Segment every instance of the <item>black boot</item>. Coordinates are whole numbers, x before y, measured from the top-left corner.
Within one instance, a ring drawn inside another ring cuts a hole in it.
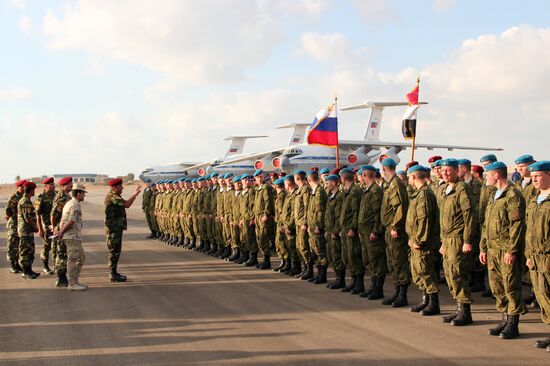
[[[40,276],[40,274],[32,271],[32,270],[31,266],[27,266],[29,265],[23,267],[22,276],[23,278],[28,279],[35,279]]]
[[[256,266],[258,264],[257,253],[258,252],[252,252],[251,251],[249,260],[245,263],[244,264],[245,266],[250,267]]]
[[[230,246],[226,246],[228,247],[225,247],[224,251],[221,257],[221,259],[225,259],[224,260],[228,258],[232,254],[232,250]]]
[[[21,268],[18,263],[17,260],[11,260],[10,265],[9,272],[15,274],[20,273],[22,269]]]
[[[240,257],[237,262],[237,264],[243,264],[249,260],[250,256],[249,252],[247,251],[243,251]]]
[[[343,288],[342,288],[341,292],[350,292],[355,288],[357,280],[357,276],[356,275],[352,275],[351,277],[352,281],[349,285]]]
[[[398,285],[394,285],[394,292],[391,297],[387,298],[385,298],[382,302],[383,305],[391,305],[396,301],[400,291],[400,286]]]
[[[512,339],[517,337],[520,335],[519,330],[519,314],[515,315],[509,315],[508,317],[508,321],[506,325],[500,334],[500,338],[503,339]]]
[[[301,266],[302,269],[300,273],[294,276],[297,278],[301,278],[307,271],[307,264],[303,262],[301,262],[301,264],[303,263],[303,267]]]
[[[229,255],[228,261],[234,261],[238,258],[239,254],[239,250],[238,248],[234,248],[233,250],[232,248],[232,253],[230,257]]]
[[[313,277],[313,263],[311,262],[307,264],[305,273],[299,278],[302,280],[307,280]]]
[[[548,337],[546,338],[541,340],[537,340],[535,343],[535,347],[538,348],[545,349],[548,347],[550,347],[550,337]]]
[[[502,319],[495,327],[488,330],[488,334],[494,336],[499,336],[500,334],[504,329],[508,322],[508,315],[504,313],[503,315],[502,313]]]
[[[377,276],[375,286],[373,291],[367,298],[370,300],[375,300],[382,299],[384,298],[384,294],[383,290],[385,279],[385,275],[379,277],[378,278]]]
[[[319,268],[320,273],[319,274],[314,282],[314,284],[322,284],[327,283],[327,266],[323,265],[320,265]]]
[[[458,315],[458,303],[454,313],[449,314],[442,317],[443,322],[446,323],[451,323]]]
[[[422,293],[422,299],[420,303],[416,305],[411,306],[410,308],[410,312],[419,312],[421,311],[428,306],[429,302],[429,298],[428,294],[424,291]]]
[[[292,268],[292,262],[289,258],[288,260],[287,258],[285,266],[278,272],[285,274],[289,274]]]
[[[279,266],[273,269],[274,272],[280,272],[286,265],[287,261],[286,259],[282,259],[280,262]]]
[[[57,276],[56,284],[56,287],[66,287],[68,286],[68,282],[67,278],[65,274],[62,274]]]
[[[211,246],[211,247],[207,254],[211,256],[213,256],[216,252],[217,254],[218,249],[218,245],[214,243]]]
[[[314,283],[312,282],[316,281],[318,276],[319,276],[320,272],[320,267],[319,265],[315,265],[316,270],[317,268],[317,273],[314,272],[314,273],[313,277],[309,278],[308,281],[309,282]]]
[[[365,291],[360,294],[360,297],[364,297],[364,298],[369,296],[373,291],[375,287],[376,281],[377,280],[375,276],[371,276],[371,284],[370,288],[366,289],[365,290]]]
[[[428,294],[429,298],[429,303],[427,307],[420,311],[420,314],[424,316],[429,316],[436,315],[440,314],[440,308],[438,296],[438,293]]]
[[[218,247],[218,251],[213,255],[216,257],[221,258],[225,251],[225,247],[221,245]]]
[[[336,278],[334,282],[328,285],[329,290],[330,289],[341,289],[345,287],[346,287],[345,279],[345,275],[346,271],[345,269],[339,271],[335,271],[336,275]]]
[[[152,231],[150,234],[146,236],[146,239],[151,239],[155,236],[154,235]]]
[[[46,259],[42,261],[43,265],[43,267],[42,271],[47,275],[53,275],[54,273],[49,267],[49,261],[50,260]]]
[[[400,285],[399,295],[398,296],[396,300],[392,303],[392,307],[403,307],[408,305],[408,300],[407,295],[409,284],[404,284],[406,285]]]
[[[473,323],[473,321],[471,315],[470,304],[464,303],[458,303],[458,311],[457,316],[450,323],[454,326],[463,326],[468,325]]]
[[[301,263],[301,261],[299,260],[295,260],[297,261],[294,261],[290,270],[288,273],[289,276],[295,276],[302,272]]]
[[[116,267],[115,267],[111,269],[110,274],[110,281],[113,282],[125,282],[127,279],[127,277],[123,275],[118,273]]]
[[[364,274],[361,274],[356,276],[356,282],[355,286],[352,290],[351,293],[352,295],[356,295],[361,293],[365,291],[364,284]]]
[[[264,270],[271,269],[271,267],[270,256],[265,256],[264,254],[263,262],[257,267],[261,270]]]

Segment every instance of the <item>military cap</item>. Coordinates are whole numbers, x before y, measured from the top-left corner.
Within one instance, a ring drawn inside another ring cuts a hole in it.
[[[213,172],[211,175],[212,178],[220,176],[219,175],[219,173],[217,172]]]
[[[281,172],[277,175],[281,178],[282,178],[286,176],[287,174],[285,172]]]
[[[532,172],[537,171],[543,171],[545,172],[550,171],[550,161],[546,160],[542,160],[544,161],[539,161],[532,164],[528,167],[528,171]]]
[[[59,185],[68,185],[66,184],[72,183],[73,180],[72,177],[65,177],[59,180]]]
[[[153,182],[152,181],[151,186],[156,186],[156,184],[157,183]]]
[[[322,168],[319,172],[321,174],[329,174],[330,172],[330,170],[329,169],[325,167],[326,168]]]
[[[386,158],[381,162],[382,166],[387,167],[391,167],[393,168],[397,166],[397,164],[393,158]]]
[[[482,167],[478,165],[472,165],[471,170],[480,174],[483,174],[484,170],[483,167]]]
[[[86,188],[83,184],[79,183],[78,183],[73,186],[73,191],[81,191],[85,193],[87,193]]]
[[[332,175],[328,175],[325,179],[327,181],[339,181],[339,176],[335,174],[330,174]]]
[[[273,179],[277,179],[279,176],[277,173],[273,172],[269,174],[269,177]]]
[[[436,162],[438,160],[443,160],[441,156],[437,155],[435,156],[433,156],[428,159],[428,163],[431,163],[429,164]]]
[[[229,172],[231,173],[227,173],[224,175],[224,179],[228,179],[233,177],[234,176],[233,173]]]
[[[287,175],[288,176],[284,176],[283,180],[284,178],[285,181],[290,180],[294,181],[294,176],[292,175]]]
[[[284,185],[284,180],[283,178],[279,178],[277,179],[272,183],[276,185],[282,185],[280,186]]]
[[[495,161],[487,165],[485,168],[486,171],[490,171],[495,170],[508,168],[504,162],[499,161]]]
[[[471,166],[471,161],[468,159],[458,159],[458,164],[461,165],[467,166]]]
[[[116,179],[111,179],[108,183],[109,186],[114,187],[122,184],[122,179],[118,178],[114,178]],[[60,183],[61,185],[61,182]]]
[[[339,175],[340,171],[341,171],[342,167],[341,168],[337,168],[330,172],[331,175]]]
[[[52,177],[47,177],[42,180],[42,184],[50,184],[54,183],[54,178]]]
[[[400,170],[395,173],[398,175],[406,175],[407,173],[407,172],[403,170]]]
[[[492,154],[488,154],[481,157],[480,161],[481,163],[486,162],[496,162],[497,160],[497,159],[496,155]]]
[[[232,183],[236,183],[240,181],[241,180],[240,176],[234,176],[232,180]]]
[[[405,166],[405,171],[407,171],[410,167],[420,164],[416,161],[412,161],[408,162]]]
[[[197,178],[193,178],[192,180],[191,178],[191,183],[196,183],[197,182]]]
[[[178,180],[179,183],[187,181],[186,180],[186,178],[183,178],[183,177],[179,179]]]
[[[208,180],[211,179],[211,175],[209,174],[204,177],[207,181]]]
[[[31,190],[36,188],[36,184],[32,182],[28,181],[25,181],[24,185],[23,183],[23,187],[26,189],[24,190]]]
[[[376,168],[372,165],[365,165],[361,166],[361,170],[360,168],[361,173],[365,171],[372,171],[376,172]]]
[[[306,172],[303,170],[294,170],[293,175],[306,175]]]
[[[410,174],[419,171],[427,171],[425,167],[420,165],[414,165],[410,167],[407,172]]]
[[[149,183],[153,181],[149,178],[146,178],[145,181],[147,183]]]
[[[15,183],[16,187],[20,187],[24,185],[24,183],[28,182],[24,179],[22,179]]]
[[[246,179],[250,179],[252,177],[248,174],[244,174],[240,176],[241,181],[242,180]]]
[[[438,167],[442,166],[443,160],[444,159],[438,159],[440,160],[436,160],[433,164],[434,167]]]
[[[313,170],[309,170],[306,174],[307,176],[314,175],[318,175],[318,171],[311,169]]]
[[[253,176],[256,177],[260,175],[264,174],[264,171],[262,169],[258,169],[254,172]]]
[[[456,159],[452,158],[448,158],[444,160],[443,160],[441,164],[441,166],[447,166],[454,167],[458,167],[459,163],[460,162]]]
[[[532,155],[527,155],[527,154],[519,157],[515,160],[515,164],[530,164],[535,162],[535,161]]]
[[[354,173],[353,169],[349,168],[344,168],[340,170],[339,174],[342,175],[342,173],[350,173],[354,174]]]

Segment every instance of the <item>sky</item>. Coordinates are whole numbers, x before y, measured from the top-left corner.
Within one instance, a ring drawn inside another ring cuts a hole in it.
[[[228,147],[224,138],[231,135],[270,135],[265,139],[248,142],[245,153],[285,146],[291,132],[274,128],[291,122],[311,122],[318,111],[328,105],[337,93],[339,107],[370,101],[403,101],[420,75],[420,99],[429,102],[418,111],[417,142],[424,143],[501,147],[498,158],[510,164],[520,155],[529,153],[539,160],[550,159],[548,147],[550,111],[550,1],[385,0],[195,0],[84,0],[62,1],[0,0],[0,145],[3,149],[0,182],[11,183],[17,175],[25,177],[65,173],[139,174],[145,167],[166,163],[210,160],[223,155]],[[339,111],[340,139],[357,139],[363,136],[369,111]],[[385,109],[380,138],[385,141],[403,141],[400,130],[403,108]],[[466,157],[478,162],[481,152],[418,151],[417,158],[422,162],[435,153],[448,157]],[[401,152],[402,162],[408,161],[409,150]]]

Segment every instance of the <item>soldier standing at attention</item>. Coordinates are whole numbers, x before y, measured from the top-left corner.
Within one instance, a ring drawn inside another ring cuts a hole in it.
[[[253,209],[255,194],[254,184],[252,176],[244,173],[241,177],[241,182],[243,187],[242,192],[242,196],[239,201],[240,207],[240,225],[241,239],[244,244],[236,264],[244,264],[249,260],[251,255],[257,258],[258,246],[256,240]]]
[[[525,241],[525,221],[525,201],[520,191],[508,181],[507,166],[502,162],[497,161],[486,166],[487,183],[497,189],[488,203],[481,238],[481,252],[479,256],[481,263],[488,266],[489,281],[492,292],[496,299],[496,308],[502,315],[502,320],[496,327],[489,330],[490,335],[498,336],[502,339],[511,339],[519,336],[519,315],[525,313],[525,307],[521,294],[523,267],[522,263]]]
[[[59,231],[59,225],[61,220],[63,207],[70,199],[70,193],[72,189],[73,183],[72,177],[65,177],[58,181],[60,189],[56,194],[53,201],[53,206],[50,217],[51,226],[50,228],[54,233]],[[67,252],[65,246],[56,237],[52,241],[53,252],[55,253],[55,271],[57,275],[56,287],[68,287],[68,281],[66,275]]]
[[[528,203],[526,219],[527,226],[526,235],[526,247],[525,251],[526,265],[529,269],[531,280],[536,297],[541,309],[541,318],[546,325],[550,325],[550,211],[550,161],[540,161],[529,166],[529,171],[536,190],[536,195]],[[550,353],[550,336],[535,343],[536,348],[545,348]]]
[[[10,263],[10,267],[9,271],[12,273],[20,273],[22,269],[19,264],[19,242],[17,218],[18,216],[17,207],[19,200],[23,197],[24,191],[24,184],[27,180],[21,180],[16,183],[16,191],[10,198],[7,204],[5,212],[5,218],[7,222],[6,229],[7,227],[7,258]]]
[[[275,215],[274,219],[276,227],[275,242],[276,251],[281,261],[278,267],[274,268],[273,271],[283,273],[291,268],[289,253],[286,249],[286,238],[284,232],[284,225],[282,220],[283,206],[287,193],[284,188],[284,178],[278,178],[273,183],[276,192],[275,203]]]
[[[458,326],[464,326],[472,323],[470,306],[472,299],[469,285],[471,266],[472,241],[476,230],[475,206],[468,186],[458,178],[458,160],[450,158],[442,161],[442,175],[445,183],[440,204],[440,228],[442,245],[439,252],[443,255],[445,274],[450,293],[457,302],[457,311],[453,314],[444,317],[443,322]]]
[[[309,244],[307,229],[307,210],[310,193],[310,188],[307,184],[305,171],[299,170],[294,172],[294,179],[298,187],[298,191],[294,201],[294,216],[296,228],[296,244],[298,252],[304,264],[304,270],[297,276],[302,280],[307,280],[313,277],[313,264]]]
[[[318,172],[314,170],[310,170],[307,175],[307,179],[310,186],[310,196],[307,209],[307,223],[310,249],[312,254],[312,257],[317,269],[317,276],[309,279],[308,281],[318,284],[322,284],[327,282],[327,271],[328,263],[326,249],[326,243],[324,235],[325,225],[325,214],[327,199],[327,194],[321,183]]]
[[[256,236],[257,244],[263,256],[263,262],[256,267],[262,270],[271,269],[271,246],[274,241],[275,233],[275,224],[274,220],[275,212],[275,191],[271,184],[266,184],[265,175],[262,170],[256,170],[254,174],[254,179],[256,184],[256,188],[253,205],[254,221],[256,228]]]
[[[150,232],[150,234],[146,236],[146,239],[150,239],[154,238],[154,232],[152,224],[152,220],[150,214],[149,215],[150,210],[149,209],[151,204],[151,200],[153,195],[153,192],[151,188],[151,179],[148,178],[144,181],[147,185],[144,191],[142,199],[142,209],[145,215],[146,219]]]
[[[46,178],[41,182],[44,186],[44,191],[38,195],[35,201],[35,207],[37,215],[38,232],[40,237],[42,238],[43,245],[41,253],[41,258],[43,265],[43,272],[47,275],[53,275],[54,273],[49,266],[49,255],[52,245],[52,239],[50,238],[53,234],[50,228],[51,223],[50,220],[51,211],[53,206],[53,201],[56,193],[55,188],[54,177]],[[53,257],[55,260],[55,253],[53,253]]]
[[[478,229],[480,233],[485,219],[485,214],[486,208],[490,199],[494,194],[497,189],[493,186],[488,185],[485,178],[482,179],[481,189],[478,206]],[[485,167],[491,163],[497,161],[497,157],[493,154],[487,154],[480,159],[482,166]],[[487,267],[485,267],[485,271],[484,275],[485,279],[485,285],[486,289],[482,293],[482,297],[491,297],[492,295],[489,284],[487,278],[488,278]]]
[[[35,250],[34,233],[38,233],[38,226],[36,220],[36,212],[31,199],[35,194],[36,184],[26,181],[23,186],[24,188],[24,195],[19,201],[17,207],[18,218],[17,222],[18,226],[19,246],[19,263],[22,268],[22,277],[28,279],[34,279],[40,276],[40,274],[33,271],[32,266],[34,259]]]
[[[302,272],[300,257],[297,251],[296,242],[296,222],[294,218],[294,210],[295,202],[298,192],[298,188],[295,183],[293,175],[284,176],[284,183],[287,194],[283,205],[282,214],[282,221],[286,238],[286,246],[291,262],[291,267],[289,271],[284,273],[290,276],[295,276]]]
[[[127,277],[118,273],[117,268],[122,248],[122,239],[123,231],[127,229],[127,224],[126,209],[130,208],[133,203],[141,191],[141,186],[136,186],[135,192],[128,200],[124,200],[121,196],[124,188],[122,180],[117,178],[109,181],[110,191],[106,196],[104,201],[105,209],[105,222],[106,240],[109,251],[109,255],[108,260],[110,272],[110,278],[111,282],[123,282],[127,280]]]
[[[440,313],[438,294],[439,290],[435,264],[435,254],[437,250],[439,231],[438,226],[439,222],[437,201],[435,195],[427,184],[428,173],[426,168],[418,165],[409,168],[409,183],[416,189],[410,197],[409,207],[407,212],[406,225],[406,231],[409,238],[408,242],[411,253],[411,268],[412,278],[423,294],[422,301],[417,305],[411,307],[410,312],[419,312],[423,315],[436,315]]]
[[[402,307],[408,305],[407,292],[411,282],[409,258],[410,248],[409,249],[405,228],[405,223],[408,206],[408,194],[405,185],[396,175],[395,169],[397,164],[392,158],[387,158],[382,161],[382,165],[385,179],[388,181],[388,186],[384,192],[381,209],[381,220],[382,224],[385,228],[385,240],[387,251],[388,265],[390,274],[394,282],[395,290],[392,296],[383,300],[382,305],[392,305],[392,307]]]
[[[340,235],[340,218],[343,199],[343,195],[339,188],[339,176],[335,174],[330,174],[325,178],[325,182],[327,191],[327,204],[325,212],[325,237],[327,241],[327,254],[329,263],[334,271],[336,275],[335,281],[327,286],[330,289],[341,289],[345,287],[345,275],[346,269],[342,257],[342,249]]]

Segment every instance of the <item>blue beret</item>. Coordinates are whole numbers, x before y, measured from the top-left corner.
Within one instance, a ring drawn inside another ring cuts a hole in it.
[[[413,173],[417,171],[427,171],[425,167],[420,165],[414,165],[409,168],[408,171],[409,174]]]
[[[185,178],[181,177],[183,178],[179,178],[178,180],[178,183],[185,182]]]
[[[228,179],[232,177],[233,177],[233,173],[227,173],[224,175],[224,179]]]
[[[381,164],[385,167],[396,167],[397,165],[397,164],[393,158],[387,158],[383,160]]]
[[[191,183],[196,183],[197,181],[196,177],[195,179],[194,177],[192,180],[191,178]]]
[[[282,178],[286,181],[289,180],[295,181],[294,180],[294,176],[292,175],[287,175]]]
[[[319,173],[315,170],[310,170],[305,174],[308,176],[315,174],[319,175],[317,174]]]
[[[354,174],[354,171],[350,168],[344,168],[340,170],[340,175],[342,175],[342,173],[350,173]]]
[[[517,158],[515,161],[516,164],[529,164],[534,162],[534,159],[532,155],[526,155],[523,155]]]
[[[232,183],[236,183],[240,181],[241,180],[240,176],[234,176],[232,180]]]
[[[151,186],[155,186],[156,184],[157,183],[153,182],[152,181]]]
[[[400,170],[395,173],[398,175],[405,175],[407,174],[404,170]]]
[[[535,171],[542,171],[547,172],[545,171],[550,171],[550,161],[546,160],[542,160],[544,161],[539,161],[532,164],[528,167],[528,171],[532,172]]]
[[[376,168],[372,165],[365,165],[361,166],[360,170],[361,172],[366,171],[376,171]]]
[[[507,168],[506,164],[504,162],[496,161],[489,164],[485,167],[485,171],[489,171],[494,170]]]
[[[250,179],[252,177],[248,174],[244,174],[240,176],[241,181],[242,180],[246,179]]]
[[[147,183],[149,183],[153,181],[149,178],[146,178],[145,181]]]
[[[496,162],[497,160],[497,159],[496,155],[492,154],[488,154],[482,157],[481,157],[480,161],[481,163],[486,162]]]
[[[211,178],[216,177],[217,177],[220,175],[216,172],[215,172],[211,174]]]
[[[294,170],[293,175],[306,175],[306,172],[303,170]]]
[[[333,174],[328,176],[324,179],[327,181],[339,181],[339,176],[335,174]]]
[[[273,183],[273,184],[278,185],[284,185],[284,180],[283,178],[280,178],[276,179]]]
[[[207,179],[205,177],[201,177],[197,179],[197,182],[205,181]]]
[[[256,177],[264,173],[265,172],[261,169],[257,169],[254,173],[253,176]]]
[[[447,166],[454,167],[458,167],[459,163],[460,162],[456,159],[452,158],[449,158],[442,161],[441,166]]]
[[[330,173],[330,169],[328,168],[322,168],[319,172],[319,174],[328,174]]]
[[[468,159],[459,159],[458,162],[459,165],[471,166],[471,161]]]
[[[442,166],[443,160],[444,159],[438,159],[440,160],[436,160],[433,164],[434,167],[438,167]]]

